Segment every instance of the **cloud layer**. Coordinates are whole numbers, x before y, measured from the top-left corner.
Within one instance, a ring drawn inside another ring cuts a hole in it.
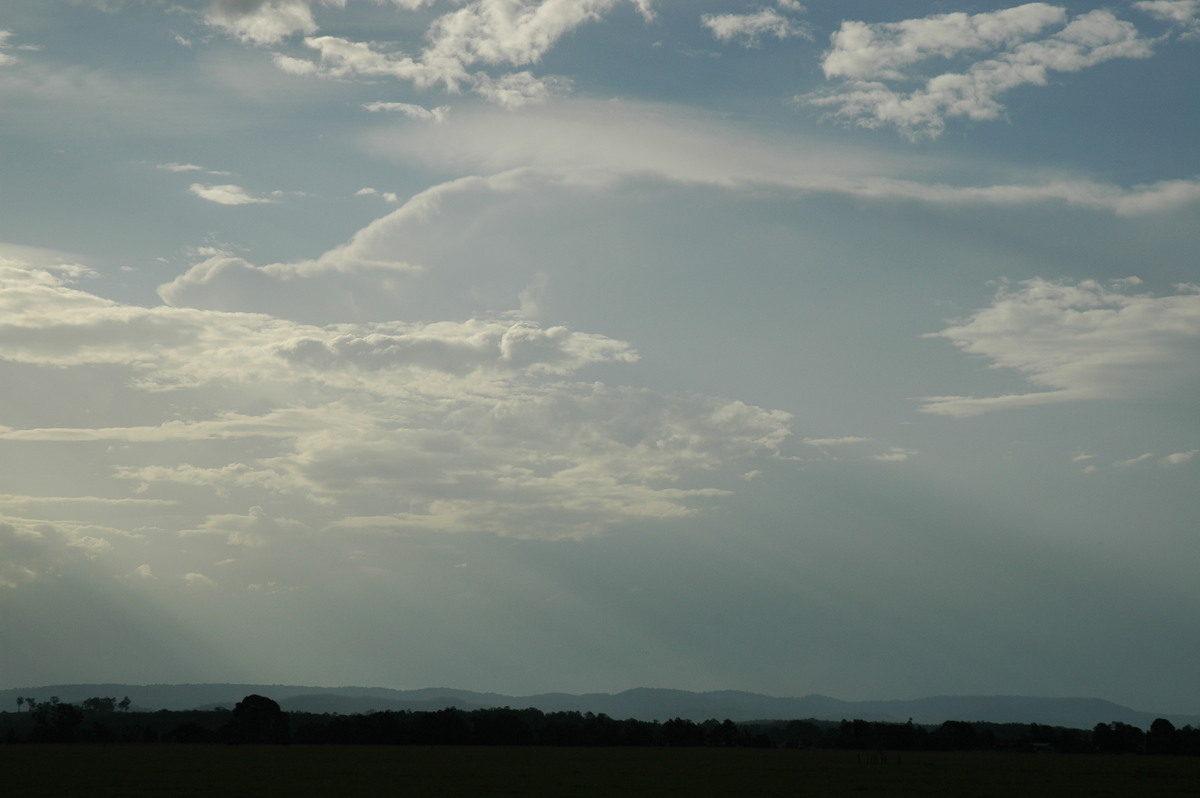
[[[703,501],[725,494],[711,483],[727,465],[776,454],[789,434],[789,415],[727,400],[679,396],[570,380],[591,364],[636,362],[631,346],[602,336],[510,319],[476,319],[454,322],[308,325],[258,313],[164,307],[142,308],[103,300],[71,284],[77,277],[11,262],[4,263],[0,354],[7,363],[75,370],[81,380],[97,368],[113,369],[121,388],[157,424],[62,426],[45,424],[0,430],[0,441],[76,445],[106,441],[153,451],[149,462],[113,449],[110,478],[142,498],[179,500],[180,496],[241,497],[272,509],[278,517],[321,516],[326,526],[435,531],[486,531],[505,536],[550,538],[587,536],[623,522],[689,516]],[[201,514],[191,529],[227,532],[231,545],[258,545],[270,537]],[[193,409],[181,416],[169,410],[182,402]],[[215,442],[221,455],[200,455]]]

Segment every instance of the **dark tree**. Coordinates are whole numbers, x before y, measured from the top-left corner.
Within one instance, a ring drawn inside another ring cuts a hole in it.
[[[116,703],[115,698],[109,697],[104,698],[100,697],[93,697],[84,700],[82,703],[82,708],[89,711],[110,712],[114,710]]]
[[[1170,754],[1178,752],[1176,743],[1177,731],[1175,727],[1169,720],[1162,718],[1157,718],[1151,725],[1147,738],[1147,748],[1150,753],[1157,754]]]
[[[84,721],[83,713],[74,705],[62,703],[55,698],[48,702],[39,703],[31,716],[35,725],[30,738],[37,742],[69,742],[74,740],[77,727]]]
[[[130,698],[126,695],[117,705],[123,712],[128,712],[131,704]]]
[[[233,710],[229,721],[223,729],[223,733],[228,741],[234,743],[267,743],[280,744],[288,742],[289,722],[287,714],[283,712],[277,702],[261,695],[253,694],[242,699]]]

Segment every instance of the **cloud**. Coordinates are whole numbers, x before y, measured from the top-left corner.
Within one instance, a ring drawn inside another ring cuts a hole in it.
[[[971,204],[1012,206],[1059,203],[1128,216],[1166,212],[1200,202],[1200,177],[1124,187],[1068,175],[1052,175],[1036,183],[953,184],[940,179],[934,182],[910,174],[914,165],[834,142],[811,138],[774,139],[727,122],[670,106],[635,102],[567,100],[514,115],[491,109],[466,109],[438,128],[408,125],[374,130],[363,138],[369,151],[421,164],[436,163],[447,168],[519,175],[527,182],[536,181],[602,184],[624,178],[643,179],[650,175],[683,184],[705,184],[737,189],[768,185],[811,194],[829,194],[885,201],[911,201],[953,205]],[[451,190],[448,183],[420,200]]]
[[[1073,284],[1034,279],[1021,282],[1014,288],[1002,286],[990,306],[941,331],[925,336],[948,339],[964,352],[985,357],[993,368],[1013,369],[1044,390],[991,397],[933,396],[924,398],[923,412],[962,418],[1002,409],[1128,396],[1153,391],[1175,377],[1197,371],[1196,349],[1200,333],[1200,289],[1194,286],[1177,286],[1177,293],[1160,297],[1129,292],[1137,280],[1121,281],[1109,288],[1091,280]]]
[[[837,446],[851,445],[870,442],[874,439],[865,437],[851,436],[836,438],[803,438],[801,442],[807,445],[821,448]]]
[[[2,51],[8,47],[7,40],[13,35],[11,31],[0,29],[0,67],[15,63],[18,59],[14,56]]]
[[[1144,11],[1157,18],[1171,23],[1181,29],[1183,38],[1193,39],[1200,36],[1200,0],[1142,0],[1133,4],[1135,8]]]
[[[1117,19],[1109,10],[1095,10],[1076,17],[1050,36],[1033,38],[1067,19],[1064,9],[1043,3],[1032,3],[999,11],[973,15],[954,13],[892,23],[843,22],[821,64],[827,78],[843,80],[838,88],[797,96],[797,103],[831,109],[831,116],[863,127],[893,126],[910,139],[941,136],[948,118],[965,117],[977,121],[999,119],[1005,111],[999,97],[1021,85],[1045,85],[1049,72],[1075,72],[1117,58],[1143,58],[1152,55],[1154,40],[1142,37],[1131,23]],[[948,60],[968,53],[983,53],[987,57],[971,62],[964,71],[947,71],[929,77],[915,72],[912,67],[932,59]],[[896,88],[901,83],[920,84],[915,88]]]
[[[202,574],[194,572],[190,572],[184,575],[184,580],[189,587],[196,588],[210,588],[215,587],[215,582],[210,578]]]
[[[252,549],[301,531],[353,528],[367,520],[395,531],[482,532],[519,537],[558,538],[598,534],[618,523],[685,518],[722,497],[764,458],[777,458],[790,433],[791,416],[734,400],[662,393],[577,380],[576,375],[594,364],[632,364],[638,357],[630,345],[604,336],[508,318],[429,322],[385,321],[312,325],[256,313],[126,305],[90,295],[54,271],[0,265],[0,361],[55,368],[78,383],[84,411],[97,368],[111,369],[124,403],[138,404],[140,418],[159,417],[157,424],[70,426],[33,425],[0,431],[0,441],[61,447],[36,450],[51,458],[100,443],[107,474],[96,479],[115,499],[86,505],[120,517],[153,517],[155,526],[209,538],[216,544]],[[331,271],[325,277],[353,281],[354,273]],[[148,560],[140,554],[123,568],[127,573]]]
[[[1066,21],[1065,9],[1043,3],[1032,3],[999,11],[970,15],[960,12],[890,23],[843,22],[831,38],[832,47],[823,57],[822,68],[826,78],[905,80],[908,76],[901,68],[935,57],[946,59],[965,51],[977,51],[1015,45],[1050,26]]]
[[[914,456],[920,453],[916,450],[896,447],[892,447],[885,453],[877,454],[868,458],[876,462],[893,463],[906,462]]]
[[[226,514],[209,516],[198,528],[181,530],[180,535],[213,535],[223,539],[230,545],[254,548],[262,548],[272,543],[285,543],[307,533],[309,529],[304,523],[288,518],[275,518],[258,506],[253,506],[246,515]]]
[[[52,570],[55,563],[55,558],[45,535],[41,532],[26,528],[19,528],[13,524],[0,519],[0,588],[16,586],[25,582],[32,581]]]
[[[1153,458],[1153,453],[1148,452],[1130,459],[1114,462],[1113,465],[1116,468],[1126,468],[1135,466],[1147,462]]]
[[[561,37],[582,25],[597,21],[625,0],[574,0],[570,2],[540,2],[536,0],[476,0],[434,19],[425,34],[426,45],[417,57],[376,45],[335,36],[307,36],[303,43],[319,55],[316,63],[280,53],[273,54],[277,67],[291,74],[345,79],[353,77],[390,77],[411,82],[420,89],[440,85],[450,92],[459,92],[465,85],[489,101],[510,108],[541,102],[571,86],[567,79],[554,76],[536,76],[527,70],[492,75],[486,68],[523,67],[538,63]],[[209,21],[250,42],[270,45],[297,31],[315,35],[317,28],[306,0],[277,0],[273,2],[233,0],[223,4],[237,7],[211,11]],[[649,0],[631,0],[646,20],[654,18]],[[427,4],[419,1],[400,3],[403,8],[416,8]]]
[[[706,14],[702,16],[702,23],[711,30],[714,36],[721,41],[739,40],[746,47],[757,47],[762,37],[769,35],[781,40],[792,36],[812,37],[807,29],[798,25],[774,9],[766,8],[752,14]],[[795,10],[794,6],[788,5],[783,7]]]
[[[193,194],[208,201],[224,205],[268,204],[276,201],[271,199],[252,196],[241,187],[233,184],[209,185],[194,183],[189,186],[189,191]]]
[[[310,0],[214,0],[203,18],[207,24],[219,28],[243,41],[259,45],[275,44],[287,37],[297,33],[313,34],[317,29],[310,6]]]
[[[211,175],[226,176],[232,174],[232,172],[212,170],[196,164],[171,162],[171,163],[158,164],[156,168],[160,170],[176,173],[201,172]]]
[[[1188,451],[1175,453],[1162,457],[1159,463],[1164,466],[1175,466],[1185,464],[1193,460],[1198,453],[1200,453],[1200,449],[1193,449]]]
[[[207,171],[205,167],[193,164],[169,163],[156,165],[158,169],[173,172]]]
[[[399,196],[393,192],[381,192],[371,187],[365,187],[355,192],[355,196],[379,196],[386,201],[393,204],[399,202]]]
[[[450,106],[440,106],[429,110],[423,106],[399,102],[373,102],[362,105],[364,109],[371,112],[386,112],[399,113],[414,119],[439,123],[444,121],[450,110]]]
[[[566,94],[571,85],[571,80],[555,76],[537,77],[528,71],[504,74],[497,79],[485,74],[477,75],[475,91],[489,101],[502,107],[513,109],[546,102],[555,96]]]
[[[92,554],[107,547],[106,542],[94,537],[75,535],[60,526],[44,522],[0,515],[0,589],[16,587],[24,583],[35,581],[61,573],[67,569],[78,567],[87,561]]]

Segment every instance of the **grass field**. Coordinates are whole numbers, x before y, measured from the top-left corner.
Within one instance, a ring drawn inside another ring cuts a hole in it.
[[[703,748],[632,748],[354,747],[320,746],[255,747],[147,745],[134,746],[0,745],[0,795],[105,798],[204,796],[612,796],[920,796],[924,798],[1120,796],[1200,796],[1200,758],[1071,756],[1047,754],[982,754],[888,753],[886,763],[872,763],[855,753]]]

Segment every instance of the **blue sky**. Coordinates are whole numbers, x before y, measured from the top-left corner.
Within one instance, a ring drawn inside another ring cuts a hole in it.
[[[1049,4],[686,0],[73,0],[10,0],[0,15],[0,682],[12,687],[78,681],[445,685],[518,694],[660,686],[865,699],[972,693],[1100,696],[1148,710],[1200,712],[1195,576],[1200,438],[1200,147],[1200,1]]]

